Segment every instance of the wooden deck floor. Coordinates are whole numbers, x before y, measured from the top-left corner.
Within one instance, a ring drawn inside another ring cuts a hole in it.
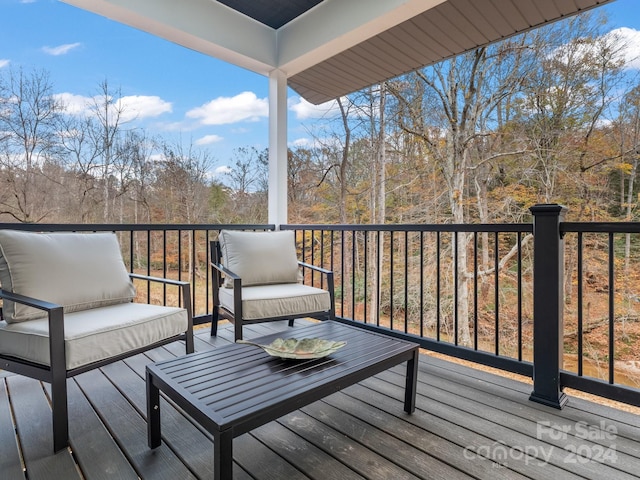
[[[234,475],[236,479],[295,480],[300,479],[337,480],[360,479],[398,480],[407,479],[564,479],[587,478],[632,479],[640,474],[640,417],[573,397],[562,412],[528,401],[531,386],[424,355],[420,365],[417,410],[412,416],[403,412],[404,366],[400,366],[279,419],[234,440]],[[53,456],[48,386],[20,376],[0,373],[0,479],[168,479],[212,478],[212,440],[166,401],[162,407],[163,445],[155,451],[148,450],[146,439],[144,366],[149,362],[181,354],[184,346],[176,344],[70,379],[71,448]],[[199,330],[195,348],[201,350],[232,341],[231,330],[224,328],[212,342],[206,330]],[[246,338],[285,329],[287,324],[262,324],[247,329]]]

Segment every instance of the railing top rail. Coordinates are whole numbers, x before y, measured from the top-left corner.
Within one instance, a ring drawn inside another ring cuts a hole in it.
[[[54,224],[32,223],[0,223],[0,229],[8,229],[30,231],[53,231],[60,232],[83,231],[161,231],[196,230],[219,230],[223,229],[246,230],[274,230],[276,225],[270,224]]]
[[[533,224],[527,223],[515,223],[513,224],[341,224],[284,224],[279,227],[284,230],[337,231],[404,231],[427,232],[492,232],[533,233]],[[275,230],[276,226],[272,224],[68,224],[46,223],[0,223],[0,229],[9,229],[29,231],[57,231],[61,232],[80,231],[138,231],[219,230],[223,229],[246,230]],[[561,233],[640,233],[640,222],[560,222]]]
[[[640,233],[640,222],[564,222],[560,223],[560,233]]]
[[[293,230],[307,230],[316,231],[320,230],[333,231],[382,231],[387,232],[391,231],[440,232],[492,232],[533,233],[533,228],[532,224],[525,223],[521,224],[364,224],[352,225],[348,224],[336,225],[304,224],[293,224],[281,225],[280,229]]]

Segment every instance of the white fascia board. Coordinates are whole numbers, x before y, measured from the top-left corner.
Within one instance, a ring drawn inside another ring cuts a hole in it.
[[[67,3],[106,17],[165,39],[188,48],[228,62],[267,76],[276,65],[277,57],[276,31],[217,2],[205,0],[61,0]]]
[[[278,68],[292,76],[364,41],[422,13],[448,0],[326,0],[309,11],[278,30]]]

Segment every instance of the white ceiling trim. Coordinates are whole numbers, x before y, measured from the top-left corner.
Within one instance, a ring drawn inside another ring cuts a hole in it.
[[[62,0],[67,3],[106,17],[208,55],[264,75],[277,69],[291,76],[354,46],[447,0],[326,0],[307,12],[276,31],[216,1],[202,0]]]
[[[207,0],[63,0],[64,2],[106,17],[165,39],[188,48],[267,76],[276,65],[278,57],[275,30],[260,23],[218,2]]]

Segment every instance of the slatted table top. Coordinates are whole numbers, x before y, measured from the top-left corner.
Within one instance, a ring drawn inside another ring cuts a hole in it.
[[[196,353],[149,365],[147,369],[155,385],[183,408],[211,433],[232,429],[235,437],[265,423],[407,360],[417,359],[419,345],[332,321],[326,321],[285,332],[254,339],[256,343],[267,344],[278,338],[319,338],[347,342],[346,346],[326,358],[311,360],[288,360],[270,356],[259,347],[242,344],[232,344],[204,352]],[[413,409],[411,397],[415,398],[415,389],[408,385],[412,391],[408,391],[404,409]],[[406,379],[415,385],[415,378]]]

